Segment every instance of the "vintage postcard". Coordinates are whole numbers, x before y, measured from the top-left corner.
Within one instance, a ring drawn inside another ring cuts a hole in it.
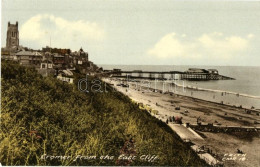
[[[177,166],[199,166],[252,167],[260,167],[260,1],[206,0],[197,1],[191,0],[179,1],[173,0],[6,0],[1,0],[1,102],[0,135],[0,166]]]

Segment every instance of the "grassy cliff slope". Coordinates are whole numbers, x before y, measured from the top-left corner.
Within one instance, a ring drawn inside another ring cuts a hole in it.
[[[107,92],[93,92],[85,93],[78,91],[77,80],[83,77],[79,74],[75,75],[76,82],[73,86],[51,77],[42,78],[33,68],[26,68],[12,62],[2,62],[1,89],[1,113],[0,148],[0,162],[4,165],[162,165],[185,166],[206,166],[205,162],[199,159],[197,155],[165,124],[152,117],[145,110],[140,110],[136,104],[132,103],[129,98],[118,92],[113,91],[111,87],[107,87]],[[145,160],[139,158],[143,155],[157,155],[158,159],[152,162]],[[136,160],[118,160],[118,156],[123,154],[130,156],[136,156]],[[99,159],[103,155],[109,155],[111,159]],[[85,156],[81,160],[78,155]]]

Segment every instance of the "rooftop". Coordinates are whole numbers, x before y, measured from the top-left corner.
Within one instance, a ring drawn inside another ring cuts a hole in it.
[[[15,55],[20,56],[29,56],[27,55],[32,56],[41,56],[41,53],[33,51],[23,51],[25,50],[19,52]]]

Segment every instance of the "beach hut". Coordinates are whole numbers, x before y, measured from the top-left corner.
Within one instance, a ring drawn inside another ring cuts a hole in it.
[[[138,106],[143,108],[144,106],[144,104],[142,103],[138,103]]]
[[[152,113],[156,115],[158,115],[159,111],[158,113],[158,110],[152,110]]]

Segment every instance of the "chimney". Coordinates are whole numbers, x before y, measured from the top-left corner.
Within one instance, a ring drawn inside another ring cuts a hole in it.
[[[16,21],[16,27],[18,27],[18,21]]]
[[[10,20],[8,23],[8,28],[10,25]]]

